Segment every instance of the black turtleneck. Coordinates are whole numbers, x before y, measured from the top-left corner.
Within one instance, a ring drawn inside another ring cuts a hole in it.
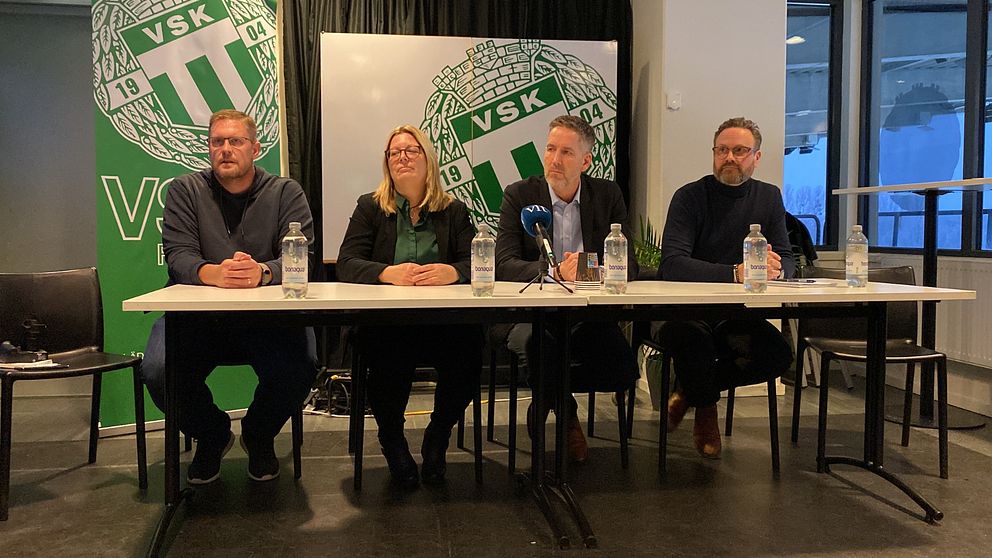
[[[773,250],[781,256],[783,272],[786,277],[792,277],[794,270],[794,261],[787,233],[784,208],[781,193],[776,186],[752,178],[738,186],[728,186],[721,183],[712,175],[708,175],[679,189],[673,196],[664,229],[662,245],[662,259],[658,272],[658,278],[671,281],[734,282],[733,266],[742,261],[743,239],[749,233],[749,224],[758,223]]]

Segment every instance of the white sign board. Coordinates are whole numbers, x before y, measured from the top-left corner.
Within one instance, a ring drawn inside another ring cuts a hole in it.
[[[597,138],[589,175],[612,179],[615,175],[616,99],[616,69],[617,47],[616,42],[560,41],[324,33],[320,40],[323,194],[323,251],[325,260],[334,261],[358,196],[373,191],[382,179],[382,164],[388,133],[398,125],[413,124],[425,131],[438,153],[444,187],[468,205],[476,222],[497,223],[504,186],[543,171],[542,157],[550,120],[562,114],[576,114],[593,124]]]

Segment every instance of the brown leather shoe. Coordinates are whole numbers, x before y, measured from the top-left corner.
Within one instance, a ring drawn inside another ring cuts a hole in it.
[[[567,441],[567,450],[570,461],[577,463],[584,463],[588,457],[588,445],[585,437],[578,419],[574,417],[568,420]]]
[[[684,395],[679,391],[674,391],[671,395],[668,401],[667,409],[668,431],[672,432],[676,430],[690,406]]]
[[[693,440],[698,453],[704,458],[713,459],[719,459],[722,447],[717,409],[716,404],[705,407],[697,407],[695,411],[695,416],[693,436]]]

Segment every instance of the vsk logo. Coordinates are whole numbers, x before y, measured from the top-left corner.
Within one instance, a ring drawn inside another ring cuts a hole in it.
[[[278,118],[274,12],[261,0],[116,0],[96,0],[92,7],[94,95],[98,107],[123,137],[139,146],[152,157],[196,170],[209,166],[206,142],[210,115],[216,110],[233,107],[252,115],[257,123],[263,156],[278,140]]]
[[[521,40],[498,45],[493,40],[482,43],[467,52],[467,58],[455,67],[446,67],[432,80],[437,89],[427,101],[422,128],[436,146],[445,188],[468,205],[477,221],[497,225],[504,186],[522,178],[543,173],[543,154],[550,120],[562,114],[575,114],[589,122],[596,132],[592,166],[587,172],[592,176],[613,179],[615,171],[615,129],[616,97],[594,67],[539,40]]]

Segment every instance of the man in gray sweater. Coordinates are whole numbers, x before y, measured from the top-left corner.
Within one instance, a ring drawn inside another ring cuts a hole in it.
[[[261,149],[254,120],[241,111],[223,110],[211,115],[208,144],[211,168],[176,178],[169,187],[163,216],[162,237],[170,284],[206,285],[221,288],[252,288],[281,282],[281,239],[288,231],[290,222],[300,222],[305,236],[313,241],[313,221],[303,190],[296,181],[272,175],[253,165]],[[221,461],[234,442],[229,416],[216,405],[205,379],[218,365],[251,364],[259,379],[254,398],[243,419],[241,443],[248,455],[248,477],[259,482],[277,478],[280,466],[273,449],[274,437],[307,396],[317,370],[313,329],[300,327],[245,328],[234,322],[180,333],[187,342],[179,364],[180,430],[197,440],[197,450],[186,474],[190,484],[206,484],[219,478]],[[142,363],[142,376],[157,407],[164,408],[164,319],[154,323]]]

